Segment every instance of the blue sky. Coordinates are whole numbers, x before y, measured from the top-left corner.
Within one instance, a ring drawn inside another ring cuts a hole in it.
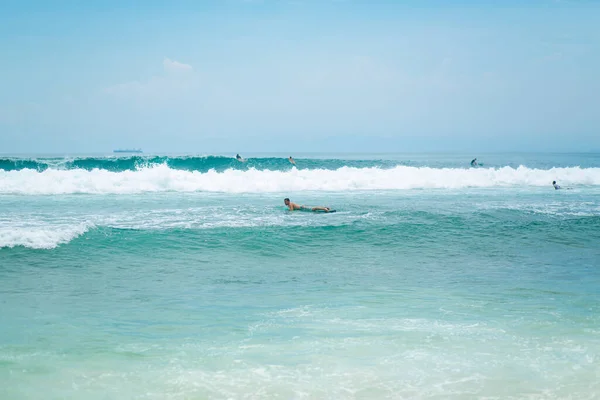
[[[141,147],[151,152],[384,151],[600,151],[600,1],[488,1],[229,0],[211,1],[25,1],[4,0],[0,8],[0,153],[38,152],[106,152],[119,147]]]

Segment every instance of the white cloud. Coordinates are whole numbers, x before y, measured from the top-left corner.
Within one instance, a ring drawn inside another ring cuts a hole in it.
[[[192,71],[193,67],[189,64],[181,63],[177,61],[169,59],[170,58],[165,58],[163,61],[163,66],[165,71],[170,72],[181,72]]]

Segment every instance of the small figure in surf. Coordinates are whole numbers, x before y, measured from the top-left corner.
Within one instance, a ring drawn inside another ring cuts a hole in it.
[[[478,158],[476,158],[472,160],[470,164],[472,167],[476,167],[478,166],[477,159]]]
[[[296,163],[292,156],[288,156],[290,157],[288,159],[291,164],[296,165]]]
[[[328,207],[308,207],[291,202],[289,198],[285,198],[283,203],[287,206],[290,211],[296,211],[294,210],[303,211],[319,211],[330,212],[330,208]]]
[[[555,189],[556,190],[557,190],[561,189],[561,185],[560,187],[556,182],[557,181],[553,181],[552,184]]]
[[[244,162],[247,161],[238,154],[236,156],[236,160],[242,162]]]

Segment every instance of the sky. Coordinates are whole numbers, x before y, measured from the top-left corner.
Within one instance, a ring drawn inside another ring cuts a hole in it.
[[[531,151],[600,151],[600,1],[570,0],[491,1],[393,0],[265,0],[147,1],[2,0],[0,10],[0,153],[94,153],[129,147],[142,148],[147,152],[290,152]]]

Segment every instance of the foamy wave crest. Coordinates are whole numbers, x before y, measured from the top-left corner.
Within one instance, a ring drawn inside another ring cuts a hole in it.
[[[522,166],[518,168],[505,167],[496,169],[464,169],[416,167],[400,166],[388,169],[343,167],[336,170],[293,169],[289,171],[275,171],[250,169],[245,171],[232,169],[221,172],[212,171],[204,172],[171,169],[166,164],[130,171],[113,172],[99,169],[89,170],[80,169],[66,170],[49,169],[42,171],[27,169],[16,171],[0,171],[0,194],[73,194],[77,193],[100,194],[123,194],[153,192],[212,192],[245,193],[305,191],[391,190],[396,189],[525,186],[549,186],[554,179],[563,185],[600,185],[600,168],[555,168],[547,170],[533,169]]]
[[[20,227],[14,226],[8,226],[0,227],[0,248],[11,248],[19,246],[35,249],[52,249],[61,244],[67,243],[87,232],[93,225],[88,223],[68,226],[24,226]]]

